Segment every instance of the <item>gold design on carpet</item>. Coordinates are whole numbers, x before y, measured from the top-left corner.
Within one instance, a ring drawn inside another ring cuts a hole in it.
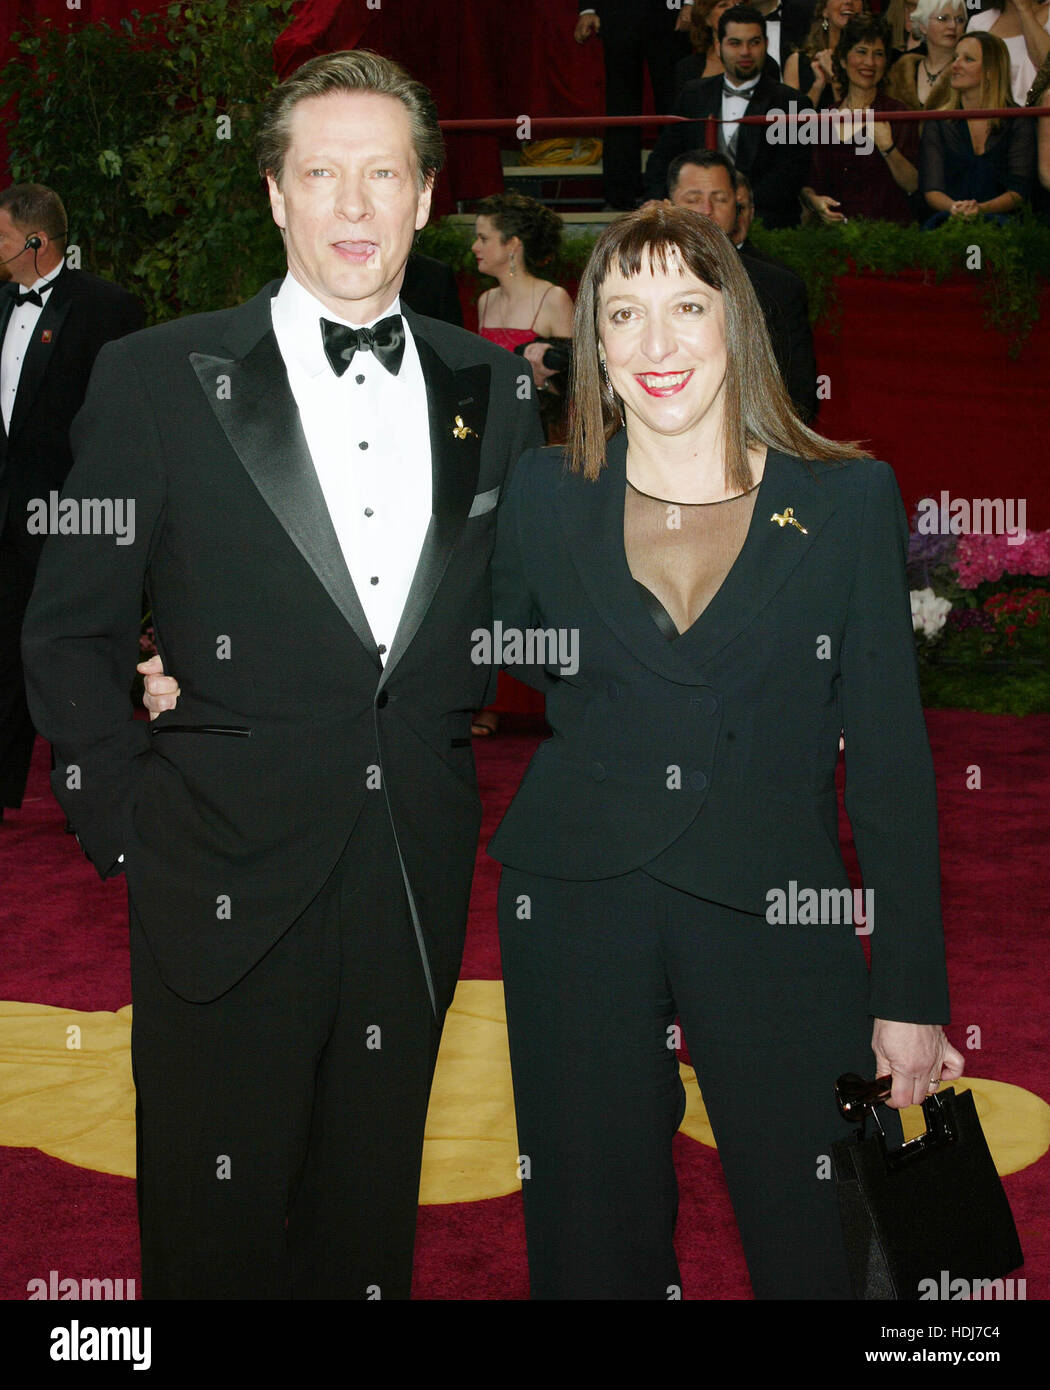
[[[135,1161],[134,1096],[130,1065],[131,1006],[110,1012],[85,1013],[31,1003],[0,1002],[0,1146],[36,1148],[73,1165],[133,1178]],[[425,1204],[478,1201],[517,1191],[517,1150],[502,982],[461,980],[444,1031],[427,1122],[420,1199]],[[999,1174],[1017,1172],[1038,1160],[1050,1146],[1050,1106],[1029,1091],[1006,1083],[969,1077],[954,1085],[971,1091]],[[692,1067],[680,1066],[688,1103],[681,1131],[700,1143],[714,1147],[713,1135]],[[914,1107],[903,1113],[905,1136],[910,1139],[923,1130],[921,1109]]]

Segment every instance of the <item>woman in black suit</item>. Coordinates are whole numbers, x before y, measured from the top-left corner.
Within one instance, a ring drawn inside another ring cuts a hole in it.
[[[530,1161],[524,1196],[533,1297],[668,1299],[681,1285],[672,1241],[677,1201],[670,1146],[685,1106],[673,1041],[679,1016],[718,1144],[757,1298],[837,1298],[851,1293],[826,1155],[847,1129],[837,1114],[832,1085],[842,1071],[893,1073],[893,1109],[918,1102],[963,1066],[939,1027],[948,1014],[940,919],[934,779],[917,684],[904,558],[906,521],[891,469],[852,446],[829,442],[800,424],[781,385],[757,301],[731,244],[709,220],[661,205],[621,218],[600,236],[580,286],[574,333],[575,380],[566,450],[536,450],[521,458],[501,510],[494,567],[495,609],[506,643],[515,631],[559,638],[559,651],[522,648],[533,669],[515,668],[545,691],[553,736],[539,748],[490,850],[504,865],[500,894],[501,939],[520,1151]],[[848,771],[846,798],[872,913],[857,922],[838,843],[835,767],[843,731]],[[857,932],[870,932],[873,962],[870,978]]]

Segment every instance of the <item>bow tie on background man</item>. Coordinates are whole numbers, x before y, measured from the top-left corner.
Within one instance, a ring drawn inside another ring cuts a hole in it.
[[[735,88],[726,83],[723,83],[722,90],[723,97],[744,99],[750,101],[758,81],[757,78],[740,88]]]
[[[325,353],[335,374],[340,377],[347,369],[357,351],[371,351],[380,363],[393,375],[397,375],[403,358],[405,343],[405,332],[401,315],[392,315],[378,322],[370,328],[357,329],[320,318]]]
[[[52,287],[49,283],[39,291],[34,289],[20,292],[17,287],[13,287],[15,307],[20,307],[28,302],[42,307],[43,303],[42,296],[48,293]]]

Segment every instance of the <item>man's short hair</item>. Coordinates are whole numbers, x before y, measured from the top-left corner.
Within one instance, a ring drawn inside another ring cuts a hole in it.
[[[742,171],[738,169],[735,172],[734,184],[737,191],[739,192],[741,188],[745,189],[753,201],[754,197],[753,186],[747,175]]]
[[[767,28],[765,16],[755,7],[748,5],[734,5],[720,16],[718,24],[718,38],[720,43],[725,36],[726,28],[730,23],[759,25],[763,38],[767,40]]]
[[[389,96],[401,102],[409,116],[420,190],[435,177],[444,164],[445,148],[433,97],[425,86],[411,78],[398,63],[367,50],[354,50],[321,55],[307,61],[269,95],[264,105],[256,140],[256,150],[260,174],[265,178],[269,173],[280,186],[284,160],[291,141],[291,120],[293,109],[300,101],[341,92],[363,92]]]
[[[58,194],[45,185],[33,183],[13,184],[0,193],[0,209],[6,210],[16,227],[29,233],[36,231],[42,232],[53,242],[64,250],[68,235],[68,222],[64,206]]]
[[[703,168],[720,167],[727,171],[731,189],[736,187],[736,169],[728,156],[716,150],[694,149],[677,156],[668,167],[667,181],[668,197],[673,200],[674,191],[679,181],[683,168],[691,165]]]

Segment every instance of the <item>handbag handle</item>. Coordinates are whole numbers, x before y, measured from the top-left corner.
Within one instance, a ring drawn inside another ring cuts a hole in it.
[[[875,1106],[887,1099],[892,1091],[892,1077],[887,1076],[868,1081],[853,1072],[840,1076],[834,1087],[839,1111],[848,1122],[861,1124],[860,1137],[863,1141],[868,1116],[874,1119],[882,1141],[884,1157],[889,1171],[896,1171],[926,1154],[953,1142],[958,1138],[946,1101],[955,1094],[952,1089],[926,1097],[922,1103],[926,1128],[923,1134],[893,1150],[885,1150],[885,1134]]]
[[[854,1073],[848,1073],[839,1077],[835,1085],[836,1100],[841,1115],[850,1123],[863,1123],[874,1107],[888,1098],[892,1089],[892,1076],[885,1076],[869,1081]],[[879,1118],[873,1114],[877,1124]]]

